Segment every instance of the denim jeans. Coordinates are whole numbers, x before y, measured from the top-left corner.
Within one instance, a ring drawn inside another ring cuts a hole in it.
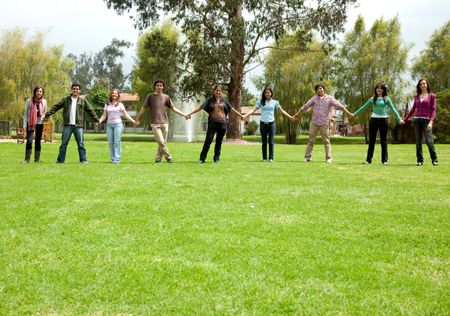
[[[60,163],[64,163],[66,154],[67,147],[72,134],[73,133],[78,146],[79,159],[81,163],[82,162],[86,161],[86,151],[84,145],[84,131],[82,127],[77,127],[74,125],[68,125],[64,125],[62,133],[62,142],[59,149],[59,154],[57,160]]]
[[[123,124],[124,123],[121,122],[117,123],[108,123],[107,126],[107,136],[110,150],[110,154],[111,160],[114,163],[119,163],[121,159],[121,138],[123,131]]]
[[[387,138],[388,128],[388,118],[375,118],[371,117],[369,124],[369,143],[366,160],[367,162],[371,163],[373,157],[376,140],[377,131],[379,130],[380,132],[381,154],[381,159],[382,163],[387,162],[388,160]]]
[[[413,122],[416,146],[416,152],[417,162],[422,163],[424,160],[422,148],[422,135],[424,135],[426,144],[427,144],[432,162],[437,162],[438,160],[434,145],[433,135],[432,134],[432,129],[427,129],[430,119],[415,118]]]
[[[26,150],[30,150],[32,149],[33,137],[34,135],[35,139],[35,151],[41,151],[41,142],[43,131],[43,124],[36,124],[36,127],[34,132],[27,129],[27,135]]]
[[[274,159],[274,145],[275,125],[275,121],[271,122],[264,122],[260,121],[260,130],[262,141],[262,156],[263,160],[267,160],[267,145],[269,145],[269,159],[272,160]]]
[[[214,161],[218,161],[220,158],[222,141],[226,132],[226,123],[213,122],[208,122],[208,127],[206,135],[205,140],[200,156],[200,160],[205,161],[211,144],[215,134],[217,134],[215,143],[214,152]]]

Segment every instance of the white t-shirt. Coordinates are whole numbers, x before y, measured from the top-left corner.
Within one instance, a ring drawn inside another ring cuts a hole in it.
[[[71,97],[72,102],[71,106],[70,117],[69,124],[71,125],[75,125],[76,123],[76,107],[78,98]]]

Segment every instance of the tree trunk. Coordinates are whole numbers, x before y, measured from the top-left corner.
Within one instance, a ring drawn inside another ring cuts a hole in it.
[[[296,144],[297,140],[298,129],[299,129],[298,125],[293,122],[289,121],[288,120],[285,124],[285,128],[286,132],[285,131],[286,143],[289,144]]]
[[[241,106],[242,85],[243,81],[245,49],[244,42],[245,37],[244,26],[244,21],[242,15],[242,8],[240,5],[236,5],[233,11],[233,15],[231,17],[230,15],[232,30],[235,34],[232,38],[234,39],[231,45],[231,54],[232,58],[230,68],[231,68],[230,81],[228,88],[229,100],[232,106],[236,111],[240,112]],[[241,139],[242,135],[240,128],[240,117],[232,111],[229,115],[229,120],[227,134],[227,139]]]

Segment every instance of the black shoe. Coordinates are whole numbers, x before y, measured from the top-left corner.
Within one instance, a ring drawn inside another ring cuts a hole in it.
[[[165,159],[167,160],[167,163],[173,163],[173,162],[172,158]]]
[[[434,166],[438,166],[438,161],[433,161],[432,164]]]
[[[417,164],[415,165],[419,166],[423,166],[423,162],[417,162]]]
[[[155,163],[161,163],[161,159],[157,159],[156,158]]]
[[[205,162],[203,159],[199,159],[198,163],[200,164],[204,164]]]
[[[214,163],[220,163],[220,159],[214,159]]]

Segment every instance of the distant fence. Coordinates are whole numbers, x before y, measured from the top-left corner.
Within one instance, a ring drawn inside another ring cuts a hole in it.
[[[10,134],[10,122],[7,120],[0,120],[0,135],[5,136],[9,136]]]

